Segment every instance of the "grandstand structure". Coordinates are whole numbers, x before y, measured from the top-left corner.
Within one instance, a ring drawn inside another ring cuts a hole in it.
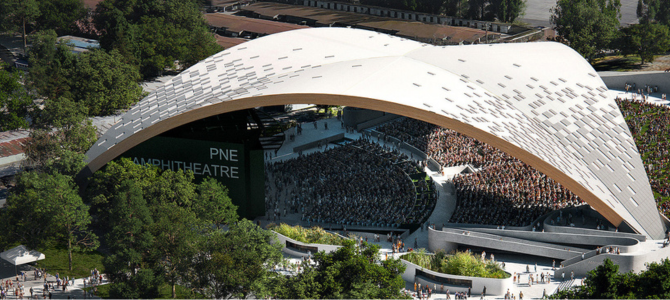
[[[579,196],[615,226],[628,228],[651,239],[664,238],[665,229],[656,207],[643,163],[624,119],[604,84],[592,68],[577,52],[558,43],[494,44],[437,47],[370,31],[344,28],[314,28],[289,31],[253,40],[213,55],[176,76],[138,103],[101,137],[87,153],[87,165],[80,175],[89,176],[119,155],[153,137],[183,125],[219,114],[264,106],[308,103],[359,107],[401,115],[446,127],[494,146],[541,171]]]

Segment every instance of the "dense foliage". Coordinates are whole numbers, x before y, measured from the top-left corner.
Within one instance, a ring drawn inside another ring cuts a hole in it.
[[[621,5],[620,0],[559,0],[556,5],[552,10],[551,22],[554,24],[558,35],[571,47],[576,51],[589,60],[593,60],[597,54],[612,48],[611,44],[616,38],[618,33],[620,10]]]
[[[59,245],[66,248],[69,253],[69,270],[72,270],[73,259],[72,251],[77,250],[81,247],[88,249],[96,249],[98,245],[97,236],[88,228],[91,221],[88,206],[84,204],[78,193],[78,189],[71,177],[57,172],[52,174],[33,172],[23,172],[18,176],[16,185],[7,198],[6,209],[2,210],[0,218],[4,229],[11,239],[24,244],[31,249]]]
[[[458,252],[448,255],[443,251],[439,251],[432,255],[425,253],[425,251],[416,251],[403,255],[401,258],[424,268],[441,273],[447,274],[476,277],[493,278],[506,278],[510,276],[495,262],[491,260],[483,260],[469,252]]]
[[[620,29],[620,37],[618,41],[618,47],[624,55],[636,54],[640,57],[642,65],[646,62],[653,62],[655,54],[662,53],[670,49],[670,28],[666,25],[655,23],[645,23],[641,24],[634,24]]]
[[[379,246],[363,242],[359,248],[353,240],[346,240],[343,247],[334,252],[327,254],[323,252],[316,253],[313,257],[314,264],[303,264],[303,271],[294,276],[276,278],[273,287],[276,298],[293,299],[318,298],[323,299],[388,299],[407,298],[400,291],[406,285],[400,275],[404,272],[405,266],[397,259],[379,261]]]
[[[103,48],[109,51],[116,49],[130,63],[139,67],[141,73],[145,78],[159,75],[167,69],[184,69],[221,50],[215,41],[214,37],[209,31],[196,0],[175,0],[171,1],[155,0],[106,0],[98,4],[94,18],[96,27],[102,29],[101,44]]]
[[[624,298],[631,299],[665,299],[670,298],[670,259],[665,259],[659,263],[653,262],[647,266],[647,270],[637,274],[632,272],[624,273],[619,273],[619,266],[614,264],[610,259],[605,259],[604,263],[588,273],[587,277],[584,281],[584,285],[571,289],[561,291],[551,296],[555,299],[562,299],[566,298],[575,299],[620,299]]]
[[[101,49],[94,49],[77,55],[72,52],[72,45],[62,42],[58,42],[55,31],[49,30],[36,33],[32,38],[33,45],[30,51],[30,60],[31,67],[28,78],[28,87],[44,97],[47,103],[57,101],[63,98],[71,100],[78,104],[88,115],[93,116],[114,114],[117,110],[128,108],[143,96],[142,89],[138,83],[141,78],[137,68],[124,62],[124,58],[116,51],[107,52]],[[37,119],[41,112],[37,111]]]
[[[670,27],[670,0],[638,0],[637,8],[636,12],[641,24],[656,22],[663,24]]]
[[[319,227],[305,228],[299,225],[292,226],[282,223],[278,225],[274,224],[269,224],[268,229],[272,230],[287,237],[300,242],[307,243],[321,244],[340,245],[344,244],[345,239],[340,236],[330,233]]]
[[[555,25],[557,36],[556,40],[565,43],[585,57],[592,61],[597,56],[611,50],[617,50],[625,56],[633,54],[639,56],[641,64],[654,61],[654,54],[660,54],[670,50],[670,0],[638,0],[637,13],[640,23],[619,27],[619,21],[621,4],[619,0],[559,0],[552,10],[551,22]]]
[[[20,128],[27,128],[29,124],[27,120],[28,113],[32,107],[32,99],[22,84],[23,80],[20,71],[9,71],[4,64],[0,64],[0,131],[14,130]]]

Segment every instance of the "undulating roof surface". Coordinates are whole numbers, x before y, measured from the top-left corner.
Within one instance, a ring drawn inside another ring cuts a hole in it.
[[[654,238],[663,238],[664,231],[640,156],[625,122],[613,99],[609,98],[603,82],[592,68],[578,53],[559,43],[528,43],[437,47],[370,31],[341,28],[315,28],[289,31],[254,40],[213,55],[178,75],[137,104],[88,151],[88,173],[96,171],[110,160],[152,136],[197,119],[237,109],[302,102],[355,106],[396,113],[447,127],[491,144],[533,166],[576,193],[615,225],[624,220],[638,232]]]

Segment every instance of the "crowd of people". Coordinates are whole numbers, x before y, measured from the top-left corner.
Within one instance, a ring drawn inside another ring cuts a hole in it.
[[[645,168],[660,211],[666,216],[670,216],[670,181],[670,110],[667,106],[657,105],[646,102],[617,99],[617,103],[634,138],[639,151],[642,157]]]
[[[471,223],[493,225],[516,226],[524,226],[541,216],[554,210],[580,205],[582,201],[574,194],[553,180],[527,164],[517,161],[488,167],[481,171],[455,177],[453,181],[457,193],[458,205],[450,220],[453,223]]]
[[[526,226],[540,216],[551,211],[582,204],[582,200],[555,181],[526,164],[487,144],[445,128],[409,118],[379,126],[377,130],[385,134],[393,136],[425,152],[444,167],[468,164],[481,169],[476,172],[455,177],[453,181],[457,194],[458,205],[450,220],[451,223],[467,223],[512,226]]]
[[[489,166],[498,164],[514,160],[514,158],[499,150],[485,143],[480,142],[476,139],[465,136],[453,130],[409,118],[404,118],[398,121],[385,124],[377,128],[376,130],[387,135],[393,136],[425,153],[444,167],[458,166],[468,164],[476,167]]]
[[[412,160],[392,147],[384,146],[363,138],[344,145],[303,155],[282,162],[271,162],[266,165],[267,180],[266,205],[270,216],[282,217],[278,207],[285,206],[284,215],[288,213],[298,213],[302,215],[302,220],[311,224],[315,222],[328,224],[392,227],[398,227],[404,224],[420,224],[426,220],[434,208],[437,197],[433,183],[423,175],[421,179],[411,180],[421,173],[418,162]]]

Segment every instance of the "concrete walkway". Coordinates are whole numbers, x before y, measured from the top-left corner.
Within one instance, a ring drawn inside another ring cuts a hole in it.
[[[17,272],[25,272],[27,281],[20,281],[23,287],[23,291],[24,299],[31,299],[30,290],[32,287],[34,299],[42,299],[42,293],[44,289],[44,279],[42,278],[35,279],[33,273],[34,268],[29,265],[21,265],[16,268]],[[74,279],[74,285],[68,287],[65,291],[57,288],[52,291],[52,299],[101,299],[96,297],[89,293],[89,294],[85,296],[83,291],[84,285],[83,279]],[[8,280],[12,280],[16,288],[16,278],[15,266],[3,260],[0,260],[0,280],[3,284]],[[56,277],[48,273],[46,278],[48,283],[52,283],[55,288],[56,282]],[[7,299],[19,299],[18,295],[14,295],[14,289],[10,289],[10,291],[7,295]],[[107,284],[104,280],[102,284]]]

